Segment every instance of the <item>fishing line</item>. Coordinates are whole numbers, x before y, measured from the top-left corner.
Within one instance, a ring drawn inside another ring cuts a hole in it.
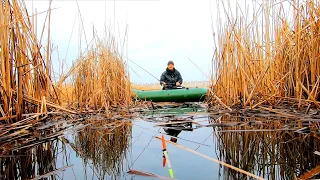
[[[212,88],[208,88],[208,90],[212,93],[214,98],[223,106],[230,111],[232,111],[232,109],[221,101],[222,100],[218,97],[216,95],[213,91],[213,90],[210,89]],[[211,79],[197,66],[189,57],[188,59],[203,73],[204,76],[208,78],[209,81],[211,81]]]
[[[160,81],[160,80],[148,71],[136,63],[134,61],[123,55],[122,56],[124,57],[128,60],[133,63],[137,66],[143,70],[147,73],[158,81]]]
[[[131,165],[129,169],[131,169],[135,163],[140,157],[146,149],[148,146],[149,148],[149,146],[151,142],[154,138],[156,134],[154,134],[151,138],[149,142],[148,143],[140,153],[138,156]]]
[[[161,81],[151,73],[135,62],[124,55],[121,55],[131,62],[143,70],[158,81]],[[210,80],[210,78],[196,65],[189,57],[188,59],[203,73],[203,74],[206,78]]]
[[[193,62],[193,64],[197,69],[198,67],[198,71],[199,69],[205,77],[210,81],[212,79],[210,78],[203,72],[201,68],[199,68],[189,57],[188,59],[192,64]]]
[[[213,135],[214,131],[212,129],[212,131],[209,135],[203,142],[204,143]],[[200,145],[194,150],[196,151],[202,146]]]
[[[161,127],[158,131],[154,131],[144,127],[140,126],[136,124],[132,124],[139,127],[142,129],[144,129],[151,132],[154,132],[165,135],[176,138],[182,140],[193,143],[204,146],[211,147],[210,145],[205,144],[190,140],[179,137],[172,136],[165,133],[160,132]]]

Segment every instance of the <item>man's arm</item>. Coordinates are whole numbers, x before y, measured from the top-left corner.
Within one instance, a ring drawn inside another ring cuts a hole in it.
[[[165,74],[163,72],[160,78],[160,85],[164,85],[162,84],[165,83]]]
[[[178,77],[177,82],[181,83],[180,84],[180,86],[183,82],[182,76],[181,75],[179,71],[177,73]]]

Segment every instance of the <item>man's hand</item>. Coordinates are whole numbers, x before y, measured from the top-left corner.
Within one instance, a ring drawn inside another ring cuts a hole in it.
[[[167,84],[164,82],[163,81],[162,86],[165,86]]]
[[[176,86],[180,86],[181,84],[178,82],[176,82]]]

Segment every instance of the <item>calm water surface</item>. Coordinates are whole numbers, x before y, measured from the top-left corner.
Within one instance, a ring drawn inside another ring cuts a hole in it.
[[[154,124],[177,120],[189,120],[194,119],[198,124],[193,124],[192,129],[186,123],[180,133],[175,129],[183,127],[173,127],[173,135],[178,135],[177,143],[206,155],[223,161],[267,179],[293,179],[316,167],[320,164],[320,157],[312,152],[320,149],[318,139],[310,135],[296,133],[290,129],[296,124],[277,124],[268,119],[250,118],[242,118],[207,114],[203,108],[179,108],[146,113],[132,120],[120,120],[111,125],[107,123],[94,123],[76,132],[67,132],[63,137],[49,142],[13,152],[17,156],[0,158],[2,177],[9,177],[10,172],[18,178],[26,179],[45,174],[65,166],[65,171],[59,171],[55,174],[46,178],[51,179],[151,179],[151,178],[126,173],[131,169],[138,170],[155,174],[166,177],[170,176],[167,167],[162,167],[163,156],[162,152],[161,141],[153,137],[168,133],[167,127],[159,127]],[[168,144],[167,149],[176,179],[249,179],[242,174],[179,148]],[[206,125],[217,122],[228,122],[225,126],[201,127],[198,125]],[[277,129],[280,131],[249,131],[248,130],[267,129],[273,130]],[[172,136],[164,136],[169,140]],[[286,131],[280,130],[285,127]],[[234,131],[240,129],[245,131]],[[233,124],[229,122],[238,122]]]

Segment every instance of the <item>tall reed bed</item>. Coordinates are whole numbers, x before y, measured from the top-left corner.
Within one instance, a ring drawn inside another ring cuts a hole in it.
[[[85,109],[96,110],[107,110],[111,107],[128,105],[131,101],[129,76],[126,70],[125,63],[117,49],[114,38],[110,37],[103,41],[96,38],[90,50],[80,56],[68,73],[61,77],[55,82],[52,81],[52,64],[50,42],[50,10],[47,11],[48,23],[48,41],[47,46],[41,47],[42,34],[39,41],[34,30],[38,28],[34,26],[32,19],[37,19],[29,15],[23,1],[15,0],[4,0],[0,5],[0,112],[1,116],[0,121],[5,121],[9,122],[18,121],[32,113],[44,114],[49,111],[64,111],[74,113],[79,110],[81,111]],[[74,111],[67,110],[71,107],[74,107]],[[65,83],[68,78],[72,80]]]
[[[247,9],[242,10],[237,6],[236,10],[233,14],[227,11],[230,5],[226,5],[225,1],[221,1],[224,11],[218,15],[226,14],[226,18],[225,23],[217,23],[224,25],[218,27],[218,38],[219,46],[216,53],[216,63],[217,77],[215,77],[216,83],[212,86],[212,90],[225,103],[230,106],[238,104],[245,106],[255,107],[262,104],[274,105],[285,100],[289,99],[295,102],[300,108],[303,102],[307,102],[320,109],[320,104],[319,99],[320,89],[319,85],[320,81],[320,10],[319,1],[305,0],[307,1],[298,1],[294,0],[281,2],[273,1],[261,1],[258,8],[253,8],[252,13]],[[249,11],[254,16],[249,18]]]
[[[49,50],[44,57],[40,52],[41,47],[34,32],[33,31],[34,27],[32,24],[23,1],[13,0],[5,0],[0,3],[0,95],[0,113],[2,117],[1,120],[21,119],[22,114],[28,112],[28,113],[39,112],[41,111],[40,106],[32,106],[25,101],[26,96],[36,101],[40,101],[44,98],[57,102],[50,77],[51,56]]]
[[[113,107],[128,106],[131,101],[129,74],[126,69],[125,63],[121,56],[117,51],[114,41],[108,42],[97,40],[97,43],[85,54],[80,57],[76,62],[73,70],[70,74],[72,81],[72,86],[70,90],[69,96],[72,100],[71,101],[80,111],[89,109],[102,110],[108,110],[111,106]]]

